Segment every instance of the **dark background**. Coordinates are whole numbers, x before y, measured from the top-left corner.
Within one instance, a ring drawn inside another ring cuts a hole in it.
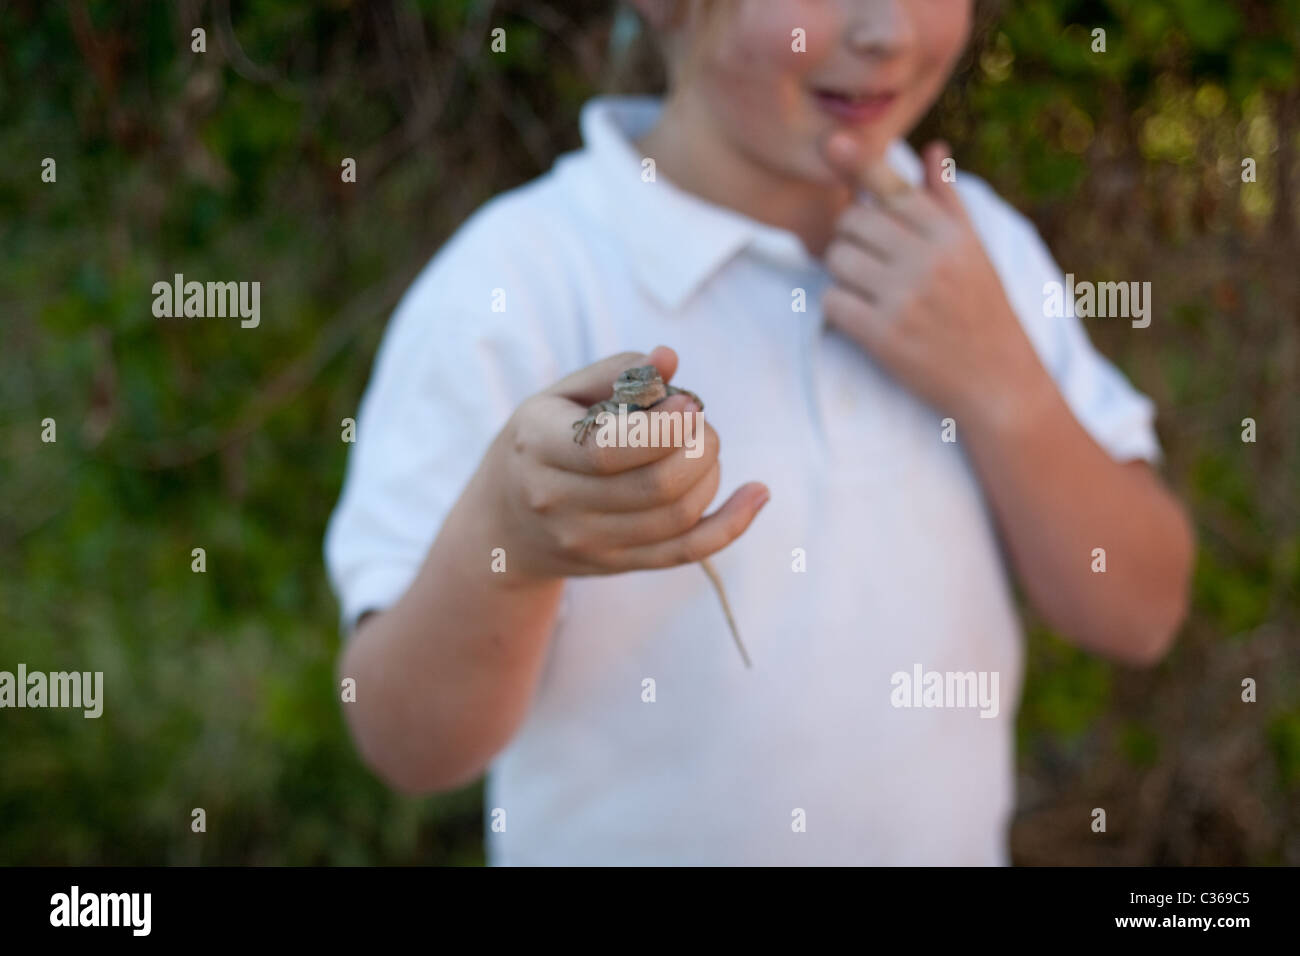
[[[355,412],[387,315],[412,276],[481,202],[546,170],[558,153],[578,146],[577,109],[600,90],[654,91],[657,78],[636,49],[611,57],[609,1],[337,0],[326,2],[5,2],[0,17],[0,670],[104,670],[106,707],[98,721],[67,710],[0,711],[0,863],[474,863],[482,860],[479,787],[426,801],[393,796],[360,766],[343,724],[334,672],[338,614],[322,568],[321,539],[347,460],[340,422]],[[1092,340],[1159,404],[1167,477],[1195,513],[1200,538],[1193,613],[1172,655],[1154,671],[1135,672],[1076,652],[1030,618],[1029,671],[1019,720],[1020,802],[1012,843],[1017,863],[1300,864],[1300,515],[1300,249],[1298,243],[1300,1],[1294,0],[1045,0],[983,5],[972,51],[916,138],[947,137],[961,166],[979,174],[1038,224],[1064,270],[1093,280],[1151,280],[1156,311],[1149,329],[1085,319]],[[156,320],[151,285],[179,271],[190,278],[261,281],[261,327],[241,330],[236,319]],[[507,29],[507,53],[489,53],[489,30]],[[1090,832],[1092,807],[1107,809],[1108,833]],[[207,53],[191,53],[191,28],[206,28]],[[357,183],[340,182],[342,158],[357,159]],[[1258,703],[1240,701],[1242,678],[1258,681]],[[207,810],[207,833],[190,832],[193,807]],[[192,548],[207,549],[207,573],[191,572]],[[57,183],[40,181],[42,158],[57,160]],[[1244,417],[1258,422],[1258,443],[1240,441]],[[1107,53],[1090,51],[1092,28],[1106,29]],[[1256,159],[1258,182],[1241,182],[1242,158]],[[39,440],[45,417],[57,420],[57,443]]]

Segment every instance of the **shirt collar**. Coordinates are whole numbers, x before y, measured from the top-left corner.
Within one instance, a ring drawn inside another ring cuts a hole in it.
[[[631,261],[642,286],[667,308],[674,311],[739,253],[747,250],[782,267],[807,270],[821,267],[793,232],[760,222],[731,209],[708,202],[680,188],[657,174],[654,182],[643,182],[642,158],[633,142],[652,127],[663,105],[656,97],[597,97],[584,106],[579,120],[585,148],[593,161],[600,188],[599,200],[604,218],[630,253]],[[899,175],[914,185],[922,181],[922,163],[906,143],[898,139],[888,148],[887,159]]]

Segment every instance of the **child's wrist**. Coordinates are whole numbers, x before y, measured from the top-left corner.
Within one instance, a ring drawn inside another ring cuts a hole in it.
[[[979,440],[999,442],[1016,441],[1032,432],[1044,422],[1050,421],[1062,399],[1051,377],[1036,361],[1033,367],[1026,369],[1022,374],[1001,379],[995,386],[983,389],[970,406],[973,412],[968,423],[968,430]]]

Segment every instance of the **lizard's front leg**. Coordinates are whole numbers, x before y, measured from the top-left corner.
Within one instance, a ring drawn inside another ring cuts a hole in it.
[[[612,400],[605,400],[590,407],[584,417],[574,422],[573,427],[575,431],[574,441],[580,444],[584,443],[587,433],[596,426],[596,418],[603,412],[609,412],[617,416],[619,409],[619,404]]]

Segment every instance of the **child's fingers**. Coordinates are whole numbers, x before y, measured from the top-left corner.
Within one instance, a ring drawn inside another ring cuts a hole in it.
[[[620,445],[602,445],[602,424],[595,424],[586,434],[582,443],[575,441],[574,423],[587,415],[588,410],[558,396],[537,396],[535,407],[526,425],[517,432],[517,442],[544,464],[567,471],[600,476],[620,474],[683,452],[682,448],[667,444],[638,446],[627,443]],[[652,416],[646,437],[662,435],[656,414],[692,415],[699,408],[687,396],[679,395],[670,397],[646,412]],[[683,417],[681,430],[669,427],[669,431],[684,435],[685,421]],[[617,415],[613,413],[615,421],[612,427],[618,429]],[[616,431],[609,436],[618,439]]]
[[[951,148],[946,141],[936,140],[927,145],[922,153],[926,192],[935,199],[936,203],[951,215],[969,223],[969,216],[953,182],[944,178],[944,164],[951,156]]]
[[[768,499],[768,489],[760,483],[752,482],[741,487],[715,512],[703,518],[688,531],[669,540],[618,552],[614,560],[619,570],[629,570],[671,567],[699,561],[723,549],[742,534]]]
[[[614,380],[626,369],[649,364],[649,356],[643,353],[629,351],[610,356],[574,372],[544,390],[542,394],[561,396],[586,407],[610,397]]]
[[[929,236],[934,232],[937,221],[943,218],[945,214],[938,203],[923,190],[909,188],[908,192],[894,195],[884,202],[880,203],[880,208],[889,216],[903,224],[915,234],[923,237]]]
[[[868,193],[880,208],[906,225],[918,234],[925,235],[932,231],[929,224],[941,211],[941,206],[923,189],[916,188],[896,173],[884,157],[872,158],[864,155],[862,146],[855,137],[842,131],[835,131],[824,142],[823,152],[828,163],[856,193]]]
[[[699,480],[672,501],[640,511],[600,514],[591,524],[590,548],[599,552],[649,545],[674,538],[690,530],[700,519],[717,493],[721,476],[720,466],[716,461],[701,474]]]
[[[600,475],[581,473],[570,470],[559,473],[557,493],[562,500],[557,503],[572,509],[606,513],[639,512],[675,501],[701,480],[718,459],[719,443],[716,431],[705,422],[704,433],[699,438],[699,456],[687,458],[685,449],[672,449],[675,453],[666,455],[650,463],[612,475]]]
[[[862,295],[874,303],[879,301],[884,291],[898,281],[897,269],[866,250],[860,245],[847,239],[841,239],[831,244],[826,253],[825,264],[828,272],[840,284]]]
[[[881,311],[876,304],[855,291],[847,289],[840,285],[834,285],[825,292],[822,301],[823,313],[831,326],[847,333],[860,342],[874,355],[890,354],[885,348],[887,322],[882,319]]]
[[[945,215],[938,203],[924,191],[909,187],[907,192],[894,194],[882,200],[879,196],[873,196],[877,200],[874,204],[865,206],[865,212],[876,214],[878,218],[889,219],[903,225],[912,235],[926,237],[933,234],[937,224]]]
[[[835,236],[845,238],[860,246],[867,252],[884,262],[889,263],[906,254],[906,247],[916,238],[904,227],[874,208],[865,205],[857,204],[846,209],[835,222]]]
[[[835,131],[826,139],[823,150],[826,160],[835,172],[856,189],[862,189],[883,200],[889,200],[912,191],[913,187],[894,171],[884,158],[869,160],[863,157],[861,146],[853,135],[842,131]]]

